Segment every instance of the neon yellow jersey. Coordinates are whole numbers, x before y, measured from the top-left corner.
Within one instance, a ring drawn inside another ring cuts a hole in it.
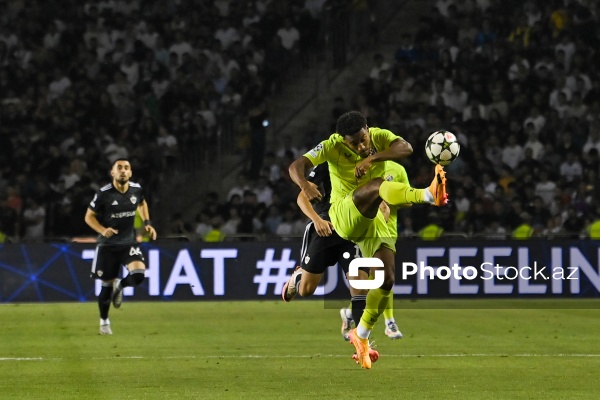
[[[525,223],[524,223],[520,225],[512,232],[512,238],[521,240],[523,239],[527,239],[533,236],[534,232],[534,229],[529,224]]]
[[[377,162],[373,163],[371,168],[366,175],[359,180],[354,176],[354,168],[364,159],[347,146],[342,136],[336,133],[334,133],[327,139],[318,144],[317,146],[303,155],[310,160],[314,166],[328,162],[330,176],[332,189],[330,202],[334,203],[342,199],[360,185],[365,183],[374,178],[384,176],[385,168],[385,162]],[[394,140],[402,138],[385,129],[370,127],[369,130],[372,147],[377,151],[381,151],[387,149]]]
[[[588,229],[589,237],[594,240],[599,240],[600,238],[600,220],[595,220],[589,227]]]
[[[421,239],[426,240],[435,240],[441,237],[444,232],[443,228],[442,228],[438,225],[434,223],[427,225],[419,231],[419,235]]]
[[[384,179],[388,181],[404,183],[405,184],[410,185],[408,177],[406,170],[402,165],[397,163],[393,161],[385,161],[385,168]],[[394,237],[397,238],[398,234],[397,229],[397,211],[400,206],[389,205],[390,209],[390,215],[387,224]]]

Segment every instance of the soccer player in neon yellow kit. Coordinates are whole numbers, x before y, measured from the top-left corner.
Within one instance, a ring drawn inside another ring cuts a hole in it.
[[[310,201],[320,200],[322,196],[317,187],[306,179],[307,172],[316,165],[328,161],[332,186],[330,216],[333,225],[339,235],[358,244],[364,257],[377,257],[384,263],[384,282],[380,288],[369,290],[364,313],[357,327],[351,331],[350,340],[355,347],[359,364],[364,368],[371,368],[368,337],[375,323],[387,305],[395,277],[395,241],[379,207],[382,200],[391,205],[414,204],[432,204],[438,206],[445,205],[448,200],[445,187],[446,180],[444,168],[436,164],[433,182],[427,189],[415,189],[404,183],[387,181],[383,178],[385,171],[385,161],[398,161],[412,154],[412,145],[388,130],[379,128],[369,128],[365,117],[357,111],[351,111],[339,117],[336,126],[336,132],[307,153],[294,161],[289,168],[290,177],[300,188]]]

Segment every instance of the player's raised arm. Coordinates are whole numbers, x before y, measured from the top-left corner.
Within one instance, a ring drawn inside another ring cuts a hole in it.
[[[322,195],[319,191],[315,185],[310,184],[310,182],[306,179],[306,175],[313,166],[312,162],[305,156],[302,156],[297,159],[290,165],[289,170],[290,177],[295,184],[304,192],[309,201],[318,200],[322,200]]]

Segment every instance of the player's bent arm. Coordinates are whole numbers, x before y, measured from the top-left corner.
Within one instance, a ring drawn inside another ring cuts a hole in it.
[[[86,211],[85,217],[84,219],[87,225],[91,227],[94,231],[103,236],[108,237],[113,235],[118,232],[112,228],[107,228],[100,224],[96,216],[95,212],[88,208]]]
[[[380,162],[390,160],[394,161],[398,161],[411,155],[412,155],[413,151],[412,145],[408,142],[402,139],[396,139],[391,142],[388,148],[369,156],[372,160],[372,162]]]
[[[396,139],[390,143],[390,147],[374,154],[370,155],[358,164],[355,168],[355,176],[359,178],[366,174],[374,162],[394,161],[398,161],[411,155],[413,151],[412,147],[409,143],[402,139]]]
[[[309,201],[316,200],[314,199],[320,200],[322,199],[322,195],[316,187],[316,186],[310,184],[310,182],[305,178],[308,172],[313,166],[312,162],[307,158],[304,155],[293,161],[288,170],[291,178],[294,183],[305,193]]]
[[[297,203],[300,208],[305,215],[312,220],[316,231],[319,236],[327,236],[331,235],[332,231],[332,226],[330,222],[322,219],[315,211],[303,190],[301,191],[297,198]]]

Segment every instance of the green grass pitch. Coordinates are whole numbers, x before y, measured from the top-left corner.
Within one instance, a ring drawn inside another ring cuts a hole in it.
[[[539,306],[527,300],[481,304],[474,301],[396,301],[396,318],[405,336],[403,340],[391,341],[384,336],[382,322],[375,327],[374,338],[381,356],[371,370],[363,370],[350,359],[354,347],[341,339],[338,309],[324,307],[323,301],[298,300],[288,304],[274,301],[254,302],[137,302],[129,300],[118,310],[111,310],[112,336],[99,336],[97,310],[95,303],[11,304],[0,306],[0,399],[344,399],[600,399],[600,300],[540,302]]]

